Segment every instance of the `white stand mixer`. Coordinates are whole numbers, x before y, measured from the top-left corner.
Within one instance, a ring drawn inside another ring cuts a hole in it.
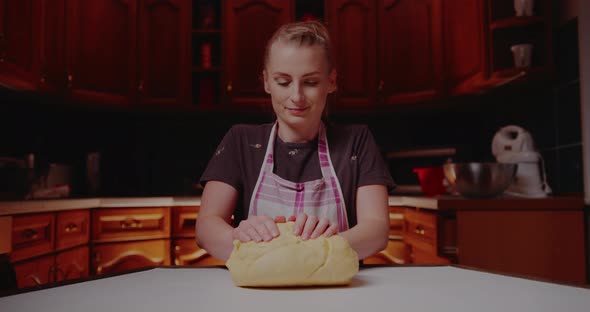
[[[501,128],[495,135],[492,142],[492,152],[498,163],[506,163],[517,164],[517,171],[514,180],[505,193],[505,194],[525,197],[538,198],[546,197],[552,191],[548,184],[547,184],[543,158],[535,149],[533,139],[529,132],[518,126],[511,125]]]

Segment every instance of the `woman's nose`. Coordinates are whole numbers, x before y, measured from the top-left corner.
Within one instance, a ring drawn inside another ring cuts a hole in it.
[[[305,98],[304,93],[303,95],[303,90],[302,88],[298,86],[294,86],[292,92],[291,98],[292,102],[297,103],[303,102]]]

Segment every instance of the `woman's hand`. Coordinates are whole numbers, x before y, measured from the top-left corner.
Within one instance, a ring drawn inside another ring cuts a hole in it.
[[[309,216],[305,214],[301,214],[296,217],[294,216],[289,217],[289,221],[295,221],[294,230],[294,235],[300,235],[303,240],[319,238],[320,236],[329,237],[338,233],[338,223],[332,223],[331,225],[329,219],[325,218],[319,219],[314,216]]]
[[[278,236],[279,234],[278,228],[275,223],[270,217],[266,216],[249,216],[248,219],[241,221],[237,227],[233,229],[232,235],[234,239],[237,239],[243,242],[254,241],[258,242],[265,241],[269,241]]]

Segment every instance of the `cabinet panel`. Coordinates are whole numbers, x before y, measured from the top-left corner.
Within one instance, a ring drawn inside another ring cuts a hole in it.
[[[41,255],[53,251],[55,239],[54,233],[55,217],[53,214],[36,214],[34,215],[28,215],[14,216],[12,221],[13,225],[12,230],[12,252],[10,256],[11,261],[13,262],[32,257]]]
[[[62,91],[65,86],[66,77],[65,64],[65,0],[43,0],[39,2],[41,6],[41,23],[40,46],[39,50],[40,58],[40,67],[39,80],[40,88],[53,91]]]
[[[226,90],[231,104],[234,108],[257,107],[266,107],[270,112],[270,97],[265,93],[262,80],[263,60],[266,43],[276,29],[281,25],[292,20],[293,16],[293,8],[292,1],[272,0],[256,1],[246,0],[225,1],[226,25],[223,35],[227,45],[224,49],[226,74]]]
[[[196,244],[195,239],[178,239],[174,240],[173,249],[173,255],[174,265],[184,266],[182,265],[197,266],[220,265],[226,264],[224,262],[218,259],[213,257],[209,254],[203,249],[202,249]]]
[[[131,208],[99,209],[92,211],[93,228],[92,231],[92,240],[95,242],[101,242],[127,240],[139,240],[159,238],[167,238],[170,234],[170,209],[166,207],[155,207],[151,208]]]
[[[66,4],[67,10],[67,35],[68,87],[74,100],[84,100],[115,104],[129,104],[135,84],[136,52],[136,0],[115,0],[95,1],[67,0]]]
[[[38,29],[40,12],[37,1],[29,0],[0,0],[0,74],[1,78],[11,85],[18,88],[33,89],[35,86],[35,74],[38,70],[38,57],[36,52],[38,48],[38,39],[39,33]]]
[[[54,256],[50,255],[36,259],[23,262],[14,265],[14,269],[17,277],[18,288],[36,286],[54,282]]]
[[[363,264],[406,264],[410,263],[410,250],[409,246],[404,242],[400,240],[389,240],[386,248],[378,253],[367,258],[363,260]]]
[[[172,207],[172,237],[195,237],[195,230],[196,220],[198,216],[198,211],[199,207]]]
[[[88,243],[90,227],[90,214],[88,210],[81,210],[77,211],[73,211],[61,212],[57,214],[56,231],[56,249],[60,250],[79,245]]]
[[[139,54],[139,71],[140,75],[137,89],[139,93],[139,101],[143,104],[177,105],[187,100],[188,84],[190,77],[190,66],[188,61],[190,21],[190,2],[183,0],[144,0],[139,2]]]
[[[440,95],[442,80],[442,37],[441,0],[426,0],[422,1],[406,0],[379,0],[378,5],[378,27],[380,31],[378,53],[380,85],[380,97],[383,97],[386,104],[393,104],[432,99]]]
[[[485,29],[484,12],[482,6],[482,1],[464,0],[443,1],[445,61],[445,78],[447,87],[453,92],[463,92],[468,91],[485,79],[485,72],[486,68],[485,61],[486,57],[484,40],[485,34]]]
[[[377,87],[376,82],[376,66],[375,62],[376,54],[376,11],[374,1],[362,1],[341,0],[329,2],[328,23],[333,44],[333,48],[336,60],[338,75],[338,98],[337,105],[333,107],[334,111],[344,107],[351,106],[355,107],[372,105]]]
[[[84,278],[89,276],[89,249],[87,245],[60,253],[56,254],[55,265],[55,281],[61,281],[75,279]]]
[[[96,245],[92,247],[91,272],[98,275],[116,272],[121,272],[146,267],[162,265],[170,265],[170,241],[166,240],[154,240],[150,241],[136,242],[117,243]]]

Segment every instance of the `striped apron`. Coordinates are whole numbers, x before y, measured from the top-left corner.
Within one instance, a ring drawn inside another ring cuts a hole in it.
[[[320,124],[318,139],[318,152],[322,178],[315,180],[301,183],[297,183],[286,180],[273,173],[274,163],[274,144],[279,123],[275,123],[271,131],[264,160],[249,206],[249,215],[265,215],[274,219],[277,215],[288,217],[292,215],[296,216],[302,213],[315,216],[319,219],[325,218],[329,219],[331,224],[338,223],[339,233],[348,229],[348,220],[341,188],[334,170],[329,154],[328,144],[324,124]]]

